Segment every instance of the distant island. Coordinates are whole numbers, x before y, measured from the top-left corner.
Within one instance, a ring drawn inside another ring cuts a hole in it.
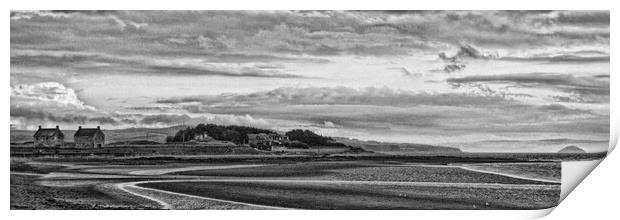
[[[576,146],[572,145],[570,146],[564,147],[564,148],[558,151],[558,153],[586,153],[586,151]]]

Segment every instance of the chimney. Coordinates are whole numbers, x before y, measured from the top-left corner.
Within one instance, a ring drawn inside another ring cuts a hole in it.
[[[78,125],[78,129],[81,129],[83,127],[79,126]]]
[[[39,124],[38,129],[41,129],[43,127],[40,125]]]
[[[100,126],[97,126],[97,129],[100,130]]]

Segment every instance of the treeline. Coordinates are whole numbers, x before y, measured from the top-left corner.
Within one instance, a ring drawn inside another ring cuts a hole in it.
[[[189,127],[185,129],[180,130],[173,136],[168,136],[166,139],[167,142],[182,142],[191,140],[200,135],[205,134],[216,140],[223,141],[228,141],[239,144],[247,143],[248,139],[248,134],[266,133],[265,134],[277,133],[271,130],[261,129],[252,127],[229,125],[231,126],[224,126],[213,124],[200,124],[193,128]],[[311,146],[331,146],[346,147],[347,145],[341,143],[335,142],[332,138],[319,135],[309,130],[296,129],[285,133],[291,142],[283,144],[288,147],[299,148],[307,148]]]
[[[198,135],[206,134],[210,137],[216,140],[224,141],[228,141],[239,144],[247,142],[248,139],[247,134],[258,133],[276,133],[273,131],[264,129],[260,129],[251,127],[230,125],[231,126],[224,126],[212,124],[200,124],[193,128],[189,127],[185,129],[179,131],[173,136],[168,136],[166,139],[167,142],[181,142],[191,140],[195,138]]]
[[[298,141],[306,144],[310,146],[336,146],[340,147],[340,146],[344,147],[347,145],[340,143],[336,142],[330,137],[325,137],[317,134],[309,130],[307,130],[296,129],[290,131],[285,134],[291,141]]]

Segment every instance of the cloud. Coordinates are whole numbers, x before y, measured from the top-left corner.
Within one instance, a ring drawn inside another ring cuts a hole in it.
[[[109,114],[98,110],[94,107],[83,102],[78,96],[74,90],[56,82],[43,82],[34,84],[20,84],[11,86],[11,94],[10,113],[11,121],[23,128],[39,124],[44,124],[48,125],[53,124],[96,124],[119,125],[120,123],[117,118],[109,116]]]
[[[555,11],[528,13],[505,11],[447,11],[398,13],[375,11],[316,11],[311,13],[319,16],[308,16],[308,12],[284,11],[130,11],[59,12],[49,11],[15,12],[11,13],[11,41],[13,46],[22,46],[34,48],[47,47],[81,49],[85,48],[119,53],[130,49],[151,55],[160,55],[164,53],[186,53],[223,52],[273,54],[307,54],[319,56],[345,54],[376,56],[389,56],[409,54],[413,51],[424,50],[439,50],[451,46],[472,44],[487,48],[530,49],[546,46],[575,47],[585,45],[609,47],[609,11]],[[106,36],[105,40],[98,41],[91,36]]]
[[[243,63],[209,62],[203,59],[183,58],[170,59],[156,58],[149,58],[138,56],[122,56],[93,53],[89,53],[49,51],[19,51],[11,53],[11,65],[29,68],[33,67],[60,68],[66,71],[77,72],[84,72],[92,74],[99,73],[135,74],[158,75],[185,75],[208,76],[251,77],[280,78],[300,78],[303,77],[282,72],[281,67],[267,63]]]
[[[138,23],[131,21],[125,21],[121,19],[114,15],[109,15],[110,18],[119,25],[120,28],[124,30],[138,31],[142,28],[149,25],[146,23]]]
[[[48,17],[56,19],[61,18],[66,18],[70,17],[70,14],[66,13],[57,13],[49,11],[11,11],[10,16],[11,20],[30,19],[34,17]]]
[[[423,76],[423,74],[419,72],[413,72],[408,69],[404,67],[399,68],[403,74],[404,76],[415,77],[419,77]]]
[[[450,73],[460,71],[466,68],[466,64],[458,63],[449,63],[451,64],[446,64],[442,70],[432,70],[432,72],[435,72],[442,71],[446,73]]]
[[[11,121],[18,127],[23,129],[24,128],[32,127],[38,125],[58,125],[60,124],[69,126],[82,125],[104,125],[115,126],[131,124],[136,124],[130,120],[132,119],[122,119],[115,117],[107,116],[107,114],[100,112],[83,112],[71,110],[72,111],[65,112],[47,109],[40,109],[24,107],[20,105],[11,105],[10,113]]]
[[[140,123],[145,124],[158,124],[160,123],[168,125],[173,124],[183,124],[188,122],[188,121],[192,118],[186,115],[176,115],[160,114],[158,115],[148,115],[143,117],[140,121]]]
[[[575,132],[603,134],[608,131],[608,123],[607,116],[596,115],[586,111],[567,108],[542,106],[521,105],[499,106],[494,108],[484,107],[428,106],[401,106],[337,105],[266,105],[238,108],[229,108],[225,107],[211,108],[197,105],[185,106],[188,111],[198,114],[202,113],[242,115],[249,114],[266,119],[300,121],[296,124],[306,122],[321,127],[330,127],[331,123],[347,130],[361,130],[375,134],[381,131],[390,131],[385,135],[392,135],[409,132],[416,135],[495,135],[504,133],[519,134],[531,134],[531,132],[568,133]]]
[[[565,11],[561,12],[556,12],[550,15],[550,20],[556,21],[560,23],[571,24],[593,25],[600,26],[605,26],[609,24],[610,20],[610,14],[605,11]]]
[[[104,116],[100,117],[94,117],[89,119],[89,121],[94,122],[99,124],[103,124],[116,125],[121,124],[117,120],[111,117],[107,117]],[[126,121],[125,121],[123,122],[128,122]]]
[[[446,80],[448,83],[459,84],[485,83],[506,84],[516,85],[522,87],[548,89],[563,91],[570,94],[575,95],[582,99],[585,99],[596,102],[608,102],[609,92],[610,92],[609,81],[598,79],[594,77],[578,77],[568,74],[544,73],[518,73],[514,74],[492,75],[477,75],[458,78],[449,78]]]
[[[540,54],[528,54],[520,56],[509,55],[505,56],[501,56],[496,52],[484,51],[472,45],[466,44],[465,45],[461,45],[456,53],[452,55],[448,55],[448,53],[444,52],[439,53],[438,57],[447,64],[444,67],[443,71],[447,73],[455,72],[465,69],[468,60],[492,60],[515,61],[542,62],[553,64],[554,63],[607,63],[611,60],[609,56],[606,52],[594,50],[562,51],[547,52]]]
[[[136,126],[159,127],[180,123],[212,122],[223,124],[253,124],[266,127],[308,126],[327,130],[358,131],[364,136],[386,137],[394,133],[414,139],[426,134],[432,139],[470,135],[483,139],[496,134],[522,136],[559,132],[563,134],[603,132],[609,123],[604,111],[609,101],[609,80],[608,73],[610,34],[609,11],[12,11],[10,32],[11,54],[11,121],[23,125],[38,123],[101,123],[119,128]],[[562,72],[581,64],[599,76],[587,77]],[[520,64],[526,72],[539,71],[543,73],[526,73],[486,76],[480,75],[494,72],[501,73]],[[119,91],[105,92],[111,88],[128,88],[126,97]],[[149,87],[151,83],[170,87],[160,90]],[[81,91],[89,94],[89,99],[80,99]],[[221,89],[238,93],[217,94]],[[130,80],[140,81],[134,88]],[[418,71],[439,68],[422,74]],[[84,87],[80,91],[69,86]],[[52,81],[58,84],[41,85]],[[227,85],[240,86],[232,89]]]
[[[186,114],[154,114],[152,115],[140,115],[141,119],[137,122],[143,126],[155,126],[162,127],[180,125],[184,124],[187,125],[195,125],[201,123],[211,123],[223,125],[237,125],[254,126],[268,128],[273,128],[275,122],[263,119],[258,119],[253,117],[248,114],[242,115],[220,114],[211,114],[196,116],[190,116]]]
[[[12,124],[21,129],[37,127],[35,125],[44,125],[48,126],[53,125],[73,126],[78,125],[105,125],[120,128],[140,126],[149,127],[165,127],[183,124],[213,123],[231,125],[231,124],[254,125],[264,127],[269,127],[275,122],[254,118],[249,115],[232,115],[224,113],[219,115],[211,114],[202,114],[198,116],[191,116],[184,114],[163,114],[120,113],[100,110],[83,102],[78,96],[73,89],[69,88],[62,84],[55,82],[45,82],[33,84],[21,84],[11,86],[11,92],[10,115]],[[171,110],[166,106],[153,109],[160,111]],[[145,107],[133,109],[136,110],[144,110]]]
[[[466,44],[459,47],[459,49],[455,55],[449,56],[446,52],[442,52],[438,55],[440,59],[447,63],[443,69],[444,72],[449,73],[462,70],[466,67],[465,61],[468,59],[481,59],[486,60],[493,59],[497,59],[499,55],[496,53],[492,53],[480,50],[471,45]]]
[[[336,124],[330,121],[324,121],[323,124],[319,125],[319,127],[328,128],[341,128],[342,126]]]
[[[96,126],[97,125],[108,126],[112,128],[147,127],[167,127],[181,125],[195,125],[201,123],[213,123],[225,125],[242,125],[269,128],[280,125],[269,120],[255,118],[249,115],[211,114],[202,114],[199,116],[190,116],[186,114],[167,114],[163,113],[159,114],[129,114],[105,112],[101,111],[95,112],[87,112],[73,111],[64,112],[47,109],[38,109],[23,107],[20,105],[11,105],[10,115],[12,124],[19,129],[32,129],[39,125],[44,125],[48,126],[57,125],[61,125],[64,127],[73,127],[80,125]]]
[[[457,106],[497,105],[509,101],[502,97],[496,96],[482,96],[469,94],[453,93],[438,93],[416,92],[392,89],[385,87],[369,87],[361,89],[357,89],[346,87],[281,87],[273,90],[248,94],[223,94],[215,96],[201,96],[183,97],[158,100],[157,103],[166,104],[200,103],[200,104],[211,107],[242,107],[246,106],[279,104],[296,105],[333,105],[337,104],[346,105],[367,105],[390,106],[438,105]]]
[[[534,61],[538,62],[559,63],[605,63],[610,61],[610,57],[608,55],[604,56],[581,56],[569,54],[567,55],[552,55],[542,56],[538,55],[527,57],[513,57],[509,56],[503,57],[499,60],[516,61]]]
[[[489,52],[481,51],[473,46],[471,45],[465,44],[467,45],[462,45],[459,49],[459,51],[454,55],[450,56],[443,52],[439,54],[439,58],[440,58],[445,61],[456,62],[462,59],[468,59],[466,58],[477,59],[496,59],[500,56],[498,54]]]
[[[17,107],[11,106],[10,115],[12,117],[18,117],[30,119],[34,119],[42,121],[48,120],[50,121],[66,123],[74,123],[83,124],[88,121],[88,117],[80,115],[65,115],[61,113],[63,115],[56,115],[56,114],[33,110],[26,108]]]
[[[114,14],[114,11],[96,10],[57,10],[39,11],[35,11],[17,10],[15,11],[11,11],[10,16],[13,19],[30,19],[34,17],[48,17],[56,19],[61,18],[68,18],[74,15],[82,14],[83,15],[101,15]]]
[[[459,83],[476,82],[511,82],[527,84],[536,84],[554,86],[572,86],[585,89],[600,90],[605,93],[608,93],[609,89],[609,84],[604,81],[594,80],[588,77],[576,77],[569,74],[539,73],[518,73],[516,74],[492,75],[485,75],[471,76],[460,78],[451,78],[446,81],[451,82]]]
[[[31,84],[23,84],[11,86],[11,102],[32,106],[67,108],[81,110],[94,110],[96,109],[80,100],[73,89],[68,88],[61,84],[56,82],[41,82],[43,83]]]
[[[555,114],[568,115],[590,114],[591,114],[591,112],[587,110],[578,109],[570,108],[560,104],[549,104],[547,105],[542,105],[537,108],[540,110],[546,112],[550,112]]]
[[[164,112],[175,109],[177,108],[171,107],[170,107],[152,106],[140,106],[136,107],[131,107],[125,108],[129,110],[142,111],[149,111]]]
[[[534,130],[542,132],[567,132],[574,129],[588,133],[602,131],[602,129],[595,129],[595,125],[603,126],[607,116],[594,114],[588,110],[573,108],[558,104],[538,105],[527,104],[501,96],[476,94],[432,93],[422,93],[380,88],[355,89],[343,87],[331,88],[281,88],[269,91],[246,94],[225,94],[213,96],[190,97],[161,100],[157,104],[168,104],[172,106],[179,106],[194,114],[218,114],[251,115],[267,119],[305,122],[319,128],[332,128],[362,130],[369,132],[392,131],[391,135],[401,132],[415,132],[428,135],[469,134],[528,133]],[[592,130],[583,130],[580,125],[585,127]]]
[[[83,102],[78,96],[74,90],[56,82],[43,82],[34,84],[20,84],[11,86],[11,96],[10,113],[11,121],[17,121],[20,123],[14,123],[23,128],[39,124],[97,124],[118,125],[121,123],[117,118],[109,116],[109,114],[98,110],[94,107]]]

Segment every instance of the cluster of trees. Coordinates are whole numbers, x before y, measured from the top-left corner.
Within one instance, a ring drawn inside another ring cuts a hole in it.
[[[336,142],[330,137],[325,137],[317,134],[309,130],[307,130],[296,129],[290,131],[285,134],[291,141],[297,141],[301,142],[310,146],[338,146],[344,147],[347,145],[340,143]]]
[[[260,133],[271,134],[276,132],[269,130],[243,126],[238,126],[232,125],[228,126],[224,126],[212,124],[200,124],[193,128],[189,127],[178,131],[174,136],[168,136],[166,139],[167,142],[182,142],[192,140],[198,135],[205,134],[216,140],[224,141],[228,141],[239,144],[245,143],[249,140],[247,134],[255,134]],[[294,129],[284,134],[289,138],[290,142],[284,143],[285,146],[293,148],[308,148],[311,146],[339,146],[346,147],[346,145],[341,143],[335,142],[332,138],[319,135],[309,130]]]
[[[193,128],[189,127],[185,129],[179,131],[173,136],[168,136],[166,139],[167,142],[181,142],[191,140],[195,138],[198,135],[206,134],[210,137],[216,140],[224,141],[228,141],[239,144],[247,142],[248,139],[247,134],[256,133],[276,133],[273,131],[264,129],[260,129],[251,127],[230,125],[231,126],[224,126],[212,124],[200,124]]]
[[[309,145],[299,141],[287,141],[289,142],[284,142],[283,145],[288,148],[308,149],[311,147]]]

